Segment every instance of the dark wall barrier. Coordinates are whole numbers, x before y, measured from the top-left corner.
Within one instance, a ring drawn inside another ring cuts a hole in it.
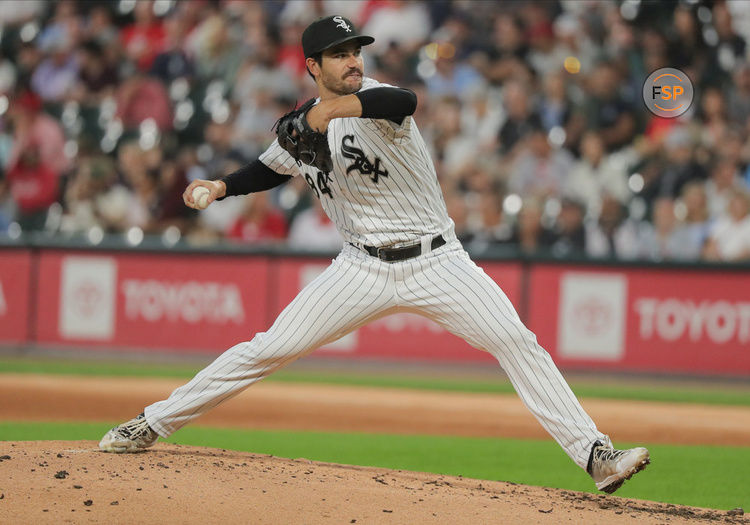
[[[7,344],[21,344],[29,341],[32,315],[31,309],[32,305],[31,299],[32,283],[31,279],[32,265],[32,251],[23,249],[0,250],[0,343]]]
[[[306,256],[270,251],[255,253],[226,251],[212,254],[191,251],[79,249],[40,245],[0,249],[0,344],[55,346],[123,351],[136,350],[215,354],[266,329],[298,292],[330,264],[330,257]],[[575,263],[564,263],[516,258],[508,260],[480,260],[480,265],[504,290],[543,345],[562,368],[621,370],[670,373],[750,375],[750,271],[736,267],[703,267]],[[359,358],[491,362],[493,357],[476,350],[427,319],[408,313],[400,313],[376,320],[315,353],[353,359]]]

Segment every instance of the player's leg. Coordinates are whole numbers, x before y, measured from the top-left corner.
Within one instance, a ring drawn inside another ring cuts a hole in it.
[[[537,342],[535,335],[523,325],[511,303],[496,283],[471,261],[457,243],[452,243],[444,249],[408,262],[408,271],[398,289],[399,296],[453,333],[461,337],[474,346],[493,354],[505,370],[521,399],[541,424],[580,467],[588,469],[594,444],[598,442],[607,448],[610,444],[609,438],[600,432],[578,401],[548,354]],[[641,462],[644,449],[639,449],[636,454]]]
[[[388,274],[388,268],[381,264],[377,265],[367,256],[358,257],[346,247],[343,253],[319,276],[303,289],[298,295],[281,313],[267,332],[259,333],[250,341],[240,343],[230,348],[194,377],[191,381],[175,390],[167,399],[153,404],[145,408],[145,422],[162,437],[168,436],[192,420],[278,369],[309,352],[339,338],[372,319],[386,314],[393,300],[393,281]]]

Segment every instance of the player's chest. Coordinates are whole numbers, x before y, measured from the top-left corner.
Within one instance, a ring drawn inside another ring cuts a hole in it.
[[[311,166],[302,165],[302,174],[308,184],[319,199],[334,199],[339,198],[350,199],[365,196],[382,194],[389,185],[389,181],[396,175],[396,164],[391,153],[383,139],[355,129],[339,128],[329,128],[328,139],[333,161],[333,171],[329,173],[322,172]]]

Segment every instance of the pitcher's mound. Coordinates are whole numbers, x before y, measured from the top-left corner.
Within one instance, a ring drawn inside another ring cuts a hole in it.
[[[241,452],[165,444],[159,444],[145,453],[120,455],[100,453],[94,441],[43,441],[35,442],[0,442],[0,522],[7,524],[46,523],[198,523],[278,524],[283,523],[435,524],[536,523],[694,523],[698,521],[743,522],[743,518],[723,512],[638,501],[559,490],[420,473],[314,462],[304,459],[293,460]]]

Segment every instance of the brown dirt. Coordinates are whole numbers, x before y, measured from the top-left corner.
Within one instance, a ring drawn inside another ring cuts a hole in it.
[[[197,424],[241,428],[374,432],[412,434],[435,434],[486,437],[544,438],[548,436],[515,395],[432,392],[418,390],[265,382],[256,385],[205,415]],[[0,404],[0,420],[108,421],[125,420],[142,411],[144,406],[167,396],[175,388],[183,384],[183,380],[136,378],[107,378],[14,374],[3,374],[0,380],[0,398],[14,401]],[[743,407],[585,399],[582,403],[601,429],[617,441],[683,444],[717,444],[746,446],[750,441],[750,409]]]
[[[748,519],[718,511],[594,495],[554,489],[391,470],[320,463],[303,459],[291,460],[240,452],[161,444],[144,454],[106,455],[96,450],[96,442],[0,442],[0,521],[5,524],[48,523],[198,523],[267,523],[450,524],[603,523],[683,524],[692,523],[750,523]]]
[[[473,524],[484,523],[750,523],[748,519],[723,512],[543,488],[409,472],[321,463],[160,443],[148,453],[122,456],[99,453],[94,442],[0,442],[0,524],[50,523],[326,523]],[[549,439],[516,396],[265,382],[257,385],[202,417],[200,425],[270,429],[353,431],[512,437]],[[113,421],[129,419],[149,403],[167,396],[182,380],[135,378],[103,378],[2,373],[0,380],[0,420]],[[750,412],[748,408],[617,401],[585,400],[583,404],[602,429],[618,440],[668,443],[747,444],[750,440]]]

